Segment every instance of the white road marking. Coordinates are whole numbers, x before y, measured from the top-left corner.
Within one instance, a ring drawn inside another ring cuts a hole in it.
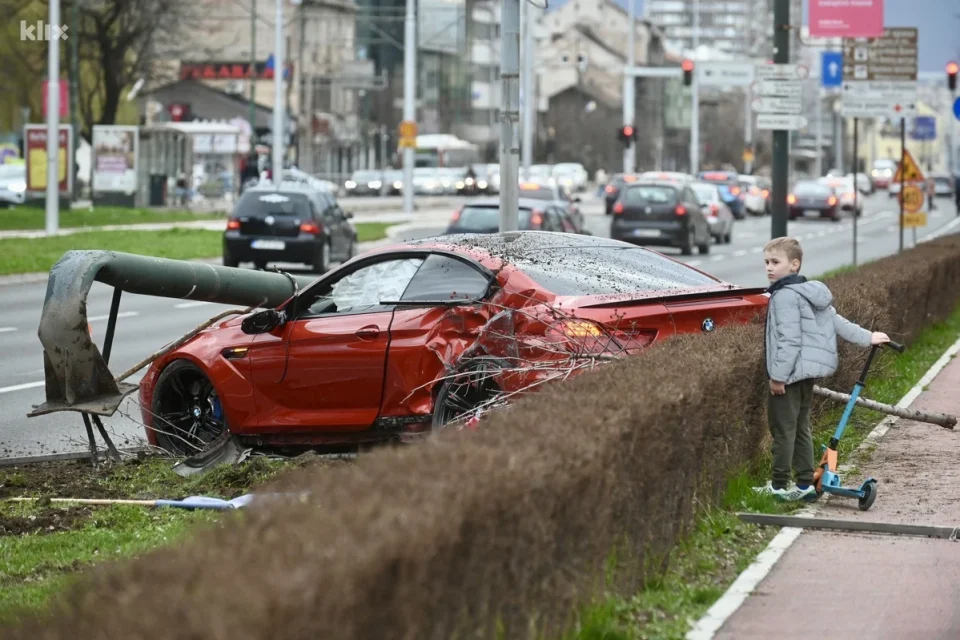
[[[739,257],[747,255],[748,251],[746,250],[738,250],[733,253],[734,258],[735,257]]]
[[[716,256],[712,256],[711,260],[714,261],[721,261],[725,259],[727,257],[724,255],[714,255]]]
[[[180,303],[173,306],[178,309],[185,309],[203,306],[211,304],[210,302],[204,301],[194,301],[192,302]]]
[[[27,383],[5,387],[0,387],[0,394],[12,392],[34,388],[41,387],[45,385],[45,381],[40,381],[36,382]]]
[[[120,312],[116,315],[118,319],[123,318],[135,317],[140,315],[139,312],[133,311],[128,311],[126,312]],[[88,317],[88,322],[104,321],[109,319],[109,315],[101,315],[99,316],[94,316]]]
[[[751,251],[751,253],[761,253],[763,250],[763,248],[761,247],[754,247]]]
[[[15,327],[0,327],[0,333],[4,333],[13,332],[19,330]]]
[[[816,237],[821,238],[826,237],[827,233],[826,231],[821,231],[816,234]]]
[[[692,267],[696,267],[701,265],[703,261],[699,260],[692,260],[687,262],[688,265]]]

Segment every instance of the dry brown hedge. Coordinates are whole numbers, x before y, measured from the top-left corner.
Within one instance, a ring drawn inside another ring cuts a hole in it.
[[[762,326],[756,324],[670,340],[639,357],[607,366],[524,398],[509,411],[490,416],[477,432],[444,434],[420,446],[378,451],[345,468],[300,471],[283,485],[309,488],[312,497],[301,503],[256,508],[173,549],[156,551],[134,561],[96,571],[87,584],[70,592],[54,619],[0,632],[3,638],[225,639],[230,638],[433,639],[498,637],[525,638],[533,628],[551,635],[569,622],[569,612],[612,586],[624,592],[638,588],[692,522],[696,502],[716,498],[730,470],[756,456],[764,441],[766,380],[762,360]],[[830,280],[839,310],[850,318],[909,342],[923,326],[946,317],[960,300],[960,237],[939,240]],[[864,352],[844,349],[844,365],[830,386],[851,387]],[[617,557],[614,583],[607,582],[612,554]]]

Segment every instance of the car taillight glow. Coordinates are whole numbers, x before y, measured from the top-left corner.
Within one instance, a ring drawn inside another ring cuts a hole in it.
[[[681,205],[677,205],[675,208],[674,213],[678,216],[683,216],[687,214],[687,210],[685,206]]]
[[[311,222],[305,222],[300,225],[300,232],[315,235],[319,235],[321,232],[321,227],[315,223]]]
[[[235,218],[230,218],[227,223],[227,230],[239,230],[241,225],[240,221]]]
[[[828,199],[828,205],[833,206],[837,203],[837,199],[836,197],[831,195]]]
[[[762,191],[762,196],[765,198],[769,197],[769,191],[765,189],[763,190]]]
[[[795,195],[791,194],[787,196],[787,200],[788,204],[794,204],[796,203],[796,199]]]
[[[738,195],[741,193],[741,189],[738,187],[732,187],[731,186],[730,191],[733,195]]]
[[[543,221],[543,212],[539,210],[533,210],[531,217],[531,224],[537,226],[541,225]]]
[[[615,187],[611,185],[607,185],[605,188],[605,192],[609,194],[615,193],[616,189]]]
[[[624,206],[622,202],[618,202],[614,205],[613,209],[613,213],[617,215],[623,214],[624,210]]]
[[[713,215],[717,215],[719,211],[719,206],[715,203],[711,203],[709,206],[710,210]]]
[[[463,207],[458,208],[460,209],[455,210],[451,218],[452,222],[457,222],[460,218],[463,208]]]

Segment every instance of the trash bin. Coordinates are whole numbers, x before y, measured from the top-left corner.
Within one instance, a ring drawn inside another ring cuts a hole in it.
[[[149,181],[149,195],[148,202],[149,206],[165,206],[167,199],[167,176],[163,174],[151,174]]]

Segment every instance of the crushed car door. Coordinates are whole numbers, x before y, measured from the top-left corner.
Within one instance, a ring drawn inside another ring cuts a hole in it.
[[[263,433],[307,431],[323,428],[336,431],[356,431],[371,428],[379,412],[393,307],[380,301],[398,299],[422,262],[422,258],[404,258],[368,263],[308,290],[298,299],[296,315],[285,334],[286,364],[282,378],[274,382],[262,379],[255,385],[260,429]]]

